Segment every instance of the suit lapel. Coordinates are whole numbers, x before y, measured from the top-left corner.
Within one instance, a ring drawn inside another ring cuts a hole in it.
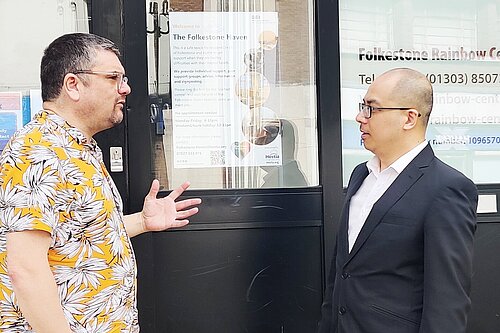
[[[387,212],[412,186],[423,174],[423,168],[427,167],[434,156],[432,149],[428,144],[401,173],[377,202],[373,205],[372,209],[365,222],[345,263],[346,264],[354,257],[366,241],[375,228],[380,222],[383,217]]]
[[[351,197],[356,193],[362,184],[364,180],[368,175],[368,169],[366,166],[366,162],[354,171],[347,190],[346,197],[346,201],[349,200],[350,202]]]
[[[340,224],[339,229],[338,235],[339,235],[338,241],[339,243],[337,248],[338,254],[343,263],[348,255],[348,227],[349,213],[350,201],[352,197],[358,190],[362,184],[364,180],[368,175],[368,170],[365,163],[363,165],[354,170],[351,177],[347,191]]]

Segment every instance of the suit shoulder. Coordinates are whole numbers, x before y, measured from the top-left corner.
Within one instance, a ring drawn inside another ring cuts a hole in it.
[[[472,180],[465,175],[460,171],[449,165],[436,157],[431,165],[434,165],[435,170],[430,172],[433,172],[435,176],[437,182],[446,183],[462,184],[465,186],[472,187],[476,188],[476,186]]]
[[[353,169],[352,174],[354,174],[358,172],[363,171],[363,172],[367,170],[367,162],[363,162],[359,164]]]

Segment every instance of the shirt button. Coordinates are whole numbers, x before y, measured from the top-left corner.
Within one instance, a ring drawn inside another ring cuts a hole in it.
[[[341,278],[345,280],[346,279],[350,277],[350,276],[347,272],[343,272],[345,273],[342,273]]]
[[[345,307],[344,306],[340,306],[339,309],[339,311],[338,311],[340,315],[342,315],[346,313],[347,311]]]

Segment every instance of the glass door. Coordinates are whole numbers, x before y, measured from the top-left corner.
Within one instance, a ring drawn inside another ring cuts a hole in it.
[[[187,178],[195,189],[215,189],[300,187],[315,186],[319,184],[314,36],[314,7],[312,1],[293,1],[281,2],[274,0],[221,1],[209,0],[196,2],[179,0],[168,2],[146,1],[148,60],[148,85],[151,122],[154,123],[152,165],[152,172],[164,189],[173,188]]]

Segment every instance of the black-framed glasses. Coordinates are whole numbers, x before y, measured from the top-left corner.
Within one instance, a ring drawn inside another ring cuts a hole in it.
[[[404,111],[410,110],[414,110],[414,108],[402,107],[374,107],[370,105],[360,102],[359,105],[359,111],[363,116],[363,117],[368,119],[371,118],[372,114],[374,110],[406,110]],[[418,117],[421,117],[421,113],[417,112]]]
[[[124,74],[119,72],[111,71],[112,72],[104,71],[103,71],[81,70],[76,70],[78,71],[73,72],[73,74],[84,74],[99,75],[103,75],[107,76],[107,78],[115,80],[117,83],[117,90],[120,91],[123,87],[124,84],[128,83],[128,77]]]

